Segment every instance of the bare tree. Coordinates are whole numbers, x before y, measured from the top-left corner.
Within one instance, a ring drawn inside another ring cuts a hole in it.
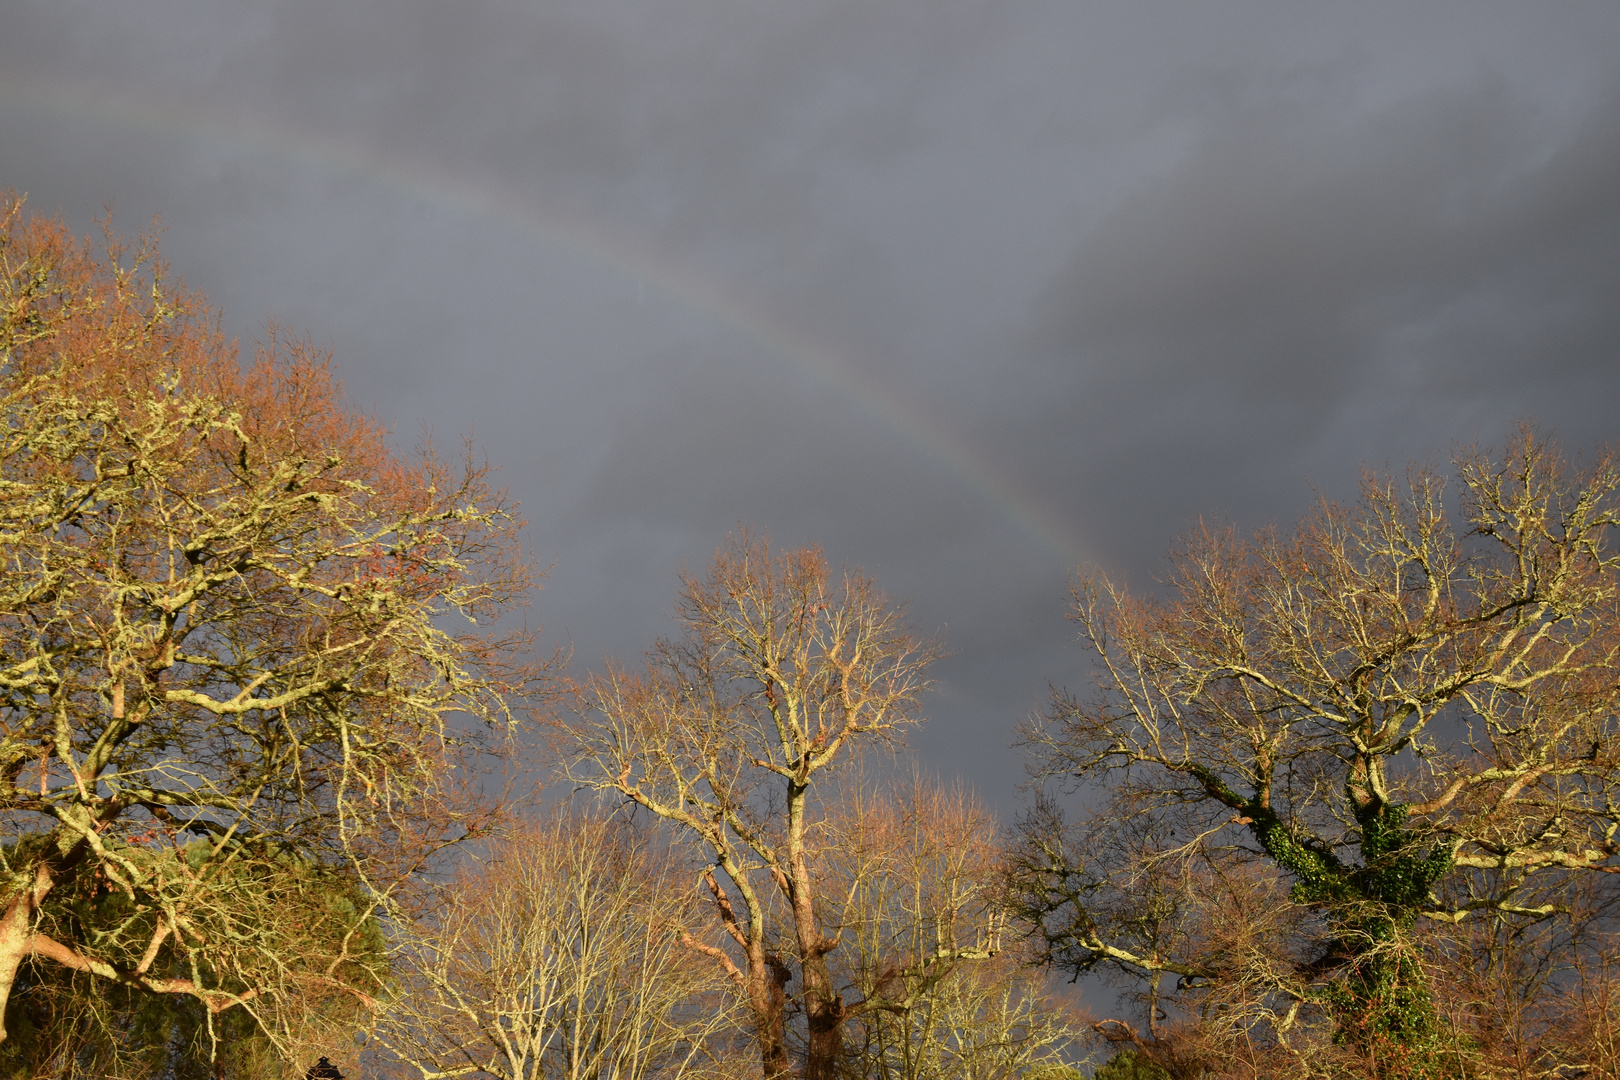
[[[201,301],[172,288],[149,243],[96,256],[54,221],[26,221],[12,198],[0,224],[0,567],[0,806],[8,835],[0,854],[0,1007],[7,1005],[21,965],[48,963],[147,994],[186,995],[203,1005],[208,1029],[224,1010],[243,1009],[289,1054],[311,1003],[335,996],[365,1011],[384,985],[387,961],[376,914],[427,854],[475,824],[444,799],[469,735],[452,718],[506,726],[535,678],[524,635],[481,630],[523,601],[530,575],[520,559],[513,508],[477,465],[394,453],[377,424],[346,409],[322,355],[275,338],[244,368]]]
[[[993,816],[969,791],[913,776],[909,781],[860,786],[846,779],[817,830],[824,876],[821,918],[841,933],[847,945],[835,957],[835,974],[856,999],[840,1075],[863,1080],[993,1080],[1045,1073],[1058,1077],[1076,1056],[1086,1030],[1074,1008],[1047,985],[1050,974],[1033,968],[1017,947],[1003,951],[999,831]]]
[[[1620,1066],[1620,983],[1616,982],[1620,943],[1616,936],[1616,892],[1601,875],[1586,874],[1575,877],[1559,874],[1543,884],[1543,899],[1561,907],[1560,917],[1534,920],[1466,920],[1460,923],[1432,922],[1417,927],[1437,1010],[1443,1028],[1456,1033],[1462,1062],[1476,1075],[1530,1076],[1615,1075]]]
[[[733,1040],[738,1027],[734,995],[720,971],[680,943],[694,899],[679,863],[651,849],[628,825],[562,812],[503,838],[485,860],[470,864],[444,887],[439,911],[406,931],[398,987],[376,1031],[378,1040],[423,1080],[472,1075],[509,1080],[673,1080],[724,1075],[734,1065]]]
[[[683,575],[679,615],[683,634],[657,645],[640,675],[613,666],[586,685],[577,717],[567,723],[569,778],[587,787],[617,793],[672,825],[682,838],[700,846],[711,866],[704,878],[721,936],[693,933],[690,944],[722,966],[749,1004],[766,1077],[789,1074],[786,989],[796,965],[807,1031],[805,1076],[811,1080],[829,1080],[838,1061],[843,1026],[851,1008],[835,984],[827,958],[840,941],[818,922],[812,790],[824,773],[865,746],[890,744],[917,720],[917,701],[934,649],[910,635],[897,608],[888,604],[869,579],[850,572],[835,580],[818,550],[800,550],[772,557],[766,543],[744,536],[723,547],[706,578]],[[777,914],[787,923],[787,956],[775,943]]]
[[[1404,483],[1369,474],[1356,508],[1325,504],[1288,536],[1263,531],[1252,543],[1206,528],[1174,549],[1166,600],[1137,598],[1098,576],[1074,587],[1074,617],[1096,660],[1098,691],[1085,699],[1064,694],[1026,730],[1041,774],[1087,790],[1091,806],[1078,827],[1066,827],[1050,803],[1027,817],[1014,864],[1017,907],[1054,962],[1075,973],[1105,966],[1142,975],[1153,987],[1149,1021],[1180,991],[1184,1002],[1249,987],[1229,1018],[1263,1043],[1300,1045],[1314,1016],[1377,1073],[1427,1075],[1451,1070],[1457,1048],[1434,1002],[1433,953],[1418,922],[1506,927],[1569,922],[1573,891],[1620,869],[1620,755],[1614,710],[1620,702],[1620,561],[1612,550],[1620,472],[1608,454],[1577,471],[1528,430],[1499,458],[1471,452],[1456,460],[1456,509],[1448,509],[1442,477],[1415,469]],[[1211,912],[1222,906],[1257,925],[1241,949]]]

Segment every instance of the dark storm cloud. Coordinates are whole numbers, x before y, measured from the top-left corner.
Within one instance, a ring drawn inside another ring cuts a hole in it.
[[[1377,358],[1380,339],[1399,335],[1466,299],[1504,288],[1520,294],[1531,313],[1549,299],[1547,286],[1578,288],[1576,320],[1596,315],[1593,300],[1612,298],[1617,260],[1612,241],[1620,210],[1614,195],[1620,176],[1620,96],[1609,99],[1582,125],[1552,146],[1504,88],[1484,85],[1469,93],[1447,92],[1402,104],[1350,130],[1319,124],[1321,117],[1246,117],[1210,138],[1162,183],[1125,203],[1084,240],[1073,263],[1048,290],[1040,327],[1052,345],[1066,350],[1115,349],[1178,376],[1216,370],[1262,396],[1328,402],[1358,375],[1356,362]]]
[[[1296,5],[867,2],[863,0],[517,3],[20,0],[0,31],[0,180],[85,229],[108,198],[126,229],[161,211],[175,268],[225,306],[227,326],[251,340],[270,316],[333,347],[347,387],[409,442],[423,423],[444,443],[472,429],[527,507],[533,542],[554,573],[535,616],[589,664],[604,650],[634,657],[667,622],[677,564],[699,565],[740,521],[869,569],[953,650],[918,745],[930,767],[967,773],[1006,808],[1019,770],[1009,726],[1076,664],[1061,617],[1066,553],[1078,549],[1140,582],[1171,538],[1201,513],[1285,523],[1321,488],[1346,494],[1357,464],[1444,454],[1454,440],[1494,440],[1528,414],[1579,446],[1613,438],[1620,350],[1620,10],[1611,5],[1361,4],[1307,11]],[[593,237],[631,237],[619,254]]]
[[[1392,429],[1407,428],[1400,448],[1421,455],[1459,439],[1500,437],[1513,417],[1539,417],[1580,442],[1611,437],[1609,402],[1620,396],[1620,85],[1614,85],[1573,124],[1542,115],[1500,81],[1485,77],[1404,99],[1348,125],[1320,110],[1273,106],[1206,118],[1198,144],[1168,175],[1126,200],[1080,241],[1072,261],[1047,286],[1037,306],[1034,348],[1047,350],[1074,373],[1072,392],[1114,468],[1132,484],[1157,471],[1160,497],[1183,476],[1194,482],[1170,497],[1185,512],[1214,473],[1248,478],[1237,509],[1257,515],[1305,461],[1321,469],[1321,439],[1342,454],[1345,428],[1365,431],[1355,455],[1378,455]]]

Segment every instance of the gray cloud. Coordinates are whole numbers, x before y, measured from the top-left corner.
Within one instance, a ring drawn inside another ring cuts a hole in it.
[[[1581,446],[1613,438],[1620,364],[1620,131],[1620,14],[1612,5],[1366,4],[1308,11],[1291,4],[864,3],[859,0],[386,3],[21,0],[0,35],[0,179],[84,230],[108,198],[126,229],[160,211],[175,268],[221,303],[230,329],[250,340],[270,316],[331,346],[352,395],[410,440],[424,424],[442,441],[472,429],[526,505],[538,554],[555,572],[535,614],[587,664],[605,650],[633,656],[666,626],[677,564],[701,565],[729,528],[746,521],[871,570],[953,649],[917,747],[930,767],[966,774],[1004,808],[1015,802],[1010,724],[1077,665],[1061,615],[1069,550],[1142,582],[1173,535],[1201,514],[1286,523],[1321,490],[1347,494],[1358,463],[1443,455],[1455,440],[1494,440],[1527,415]]]
[[[1049,281],[1036,305],[1030,346],[1069,374],[1070,416],[1111,448],[1104,459],[1123,487],[1183,488],[1174,502],[1207,511],[1193,491],[1247,487],[1227,510],[1251,517],[1275,513],[1276,491],[1306,468],[1343,486],[1344,460],[1442,452],[1452,440],[1496,437],[1514,417],[1536,417],[1580,443],[1609,438],[1612,421],[1607,405],[1620,388],[1620,202],[1620,88],[1612,85],[1575,120],[1544,116],[1500,80],[1488,77],[1406,98],[1350,123],[1285,100],[1216,117],[1176,168],[1124,201],[1078,242],[1071,262]]]

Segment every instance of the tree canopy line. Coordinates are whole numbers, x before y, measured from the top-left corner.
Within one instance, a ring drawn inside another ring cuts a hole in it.
[[[474,451],[395,450],[381,426],[346,406],[323,353],[276,332],[243,361],[202,299],[174,285],[150,241],[90,245],[8,196],[0,205],[0,808],[0,1077],[299,1077],[325,1057],[351,1077],[645,1080],[711,1077],[823,1080],[1620,1076],[1615,920],[1620,820],[1620,561],[1612,550],[1620,466],[1606,453],[1571,460],[1533,429],[1435,470],[1366,475],[1354,506],[1325,503],[1290,531],[1202,528],[1175,544],[1160,587],[1137,594],[1097,573],[1075,579],[1072,611],[1093,677],[1021,727],[1035,783],[1023,814],[1004,827],[966,789],[866,764],[919,724],[938,643],[918,637],[872,579],[745,532],[728,539],[706,571],[679,576],[676,634],[582,679],[537,654],[520,614],[534,583],[514,506]],[[492,761],[576,794],[543,807],[497,793]],[[1067,984],[1103,978],[1105,1011],[1085,1013]]]

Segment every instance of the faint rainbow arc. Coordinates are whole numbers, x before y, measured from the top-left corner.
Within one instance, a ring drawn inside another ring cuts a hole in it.
[[[49,86],[0,75],[0,87],[9,103],[138,127],[176,138],[227,144],[384,184],[412,198],[512,225],[633,283],[649,285],[700,314],[760,344],[849,399],[880,424],[890,427],[999,511],[1064,568],[1087,561],[1083,545],[1014,478],[966,440],[946,434],[943,425],[892,388],[862,370],[856,360],[798,330],[755,303],[749,303],[717,277],[675,259],[628,234],[576,213],[549,213],[526,198],[472,178],[393,160],[371,148],[258,118],[222,120],[207,111],[178,102],[159,102],[71,86]]]

